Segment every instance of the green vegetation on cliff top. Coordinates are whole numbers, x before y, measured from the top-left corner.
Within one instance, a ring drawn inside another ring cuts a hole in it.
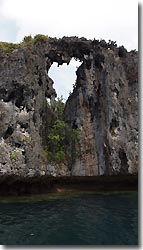
[[[11,53],[14,50],[21,47],[26,46],[32,44],[30,45],[34,44],[32,45],[40,44],[48,39],[48,36],[40,34],[35,35],[32,39],[32,37],[31,35],[29,36],[25,36],[22,42],[20,43],[16,43],[18,44],[5,42],[0,41],[0,50],[1,50],[7,53]]]

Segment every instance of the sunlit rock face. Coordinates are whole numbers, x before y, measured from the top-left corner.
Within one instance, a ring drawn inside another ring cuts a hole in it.
[[[125,174],[136,172],[138,157],[138,96],[137,79],[138,75],[137,68],[138,55],[136,51],[127,52],[123,47],[119,48],[115,44],[111,42],[107,44],[105,41],[93,41],[75,37],[65,37],[62,39],[50,38],[36,45],[30,44],[17,49],[8,54],[0,50],[0,160],[0,175],[39,176],[45,175],[62,176],[76,175],[80,176]],[[77,147],[78,154],[70,166],[62,164],[61,171],[59,166],[50,164],[45,154],[45,150],[48,138],[48,122],[50,118],[50,114],[47,109],[47,103],[46,98],[51,98],[54,106],[54,97],[56,97],[56,92],[53,86],[53,81],[47,74],[52,63],[57,62],[60,66],[64,63],[69,63],[72,58],[78,59],[82,62],[81,66],[76,70],[77,78],[76,85],[73,92],[67,100],[64,115],[65,121],[72,127],[80,131],[80,138]]]

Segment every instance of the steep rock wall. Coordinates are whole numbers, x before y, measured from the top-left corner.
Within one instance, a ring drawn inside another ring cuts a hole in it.
[[[87,40],[84,38],[71,37],[71,38],[64,37],[63,39],[50,38],[43,42],[37,45],[31,44],[19,48],[7,55],[4,51],[0,51],[0,58],[1,62],[0,67],[0,175],[9,175],[13,174],[22,176],[51,175],[101,175],[105,174],[110,175],[120,173],[132,173],[136,171],[136,167],[138,154],[137,144],[138,138],[138,112],[137,105],[138,101],[137,84],[137,52],[128,52],[123,48],[117,48],[113,41],[107,44],[105,41]],[[48,121],[50,119],[46,102],[46,97],[50,98],[57,95],[53,87],[53,82],[48,75],[48,71],[53,62],[57,62],[60,65],[64,63],[68,64],[72,58],[76,58],[80,60],[82,64],[77,71],[77,81],[76,86],[72,94],[67,101],[64,116],[65,121],[71,126],[80,130],[80,139],[77,150],[79,152],[71,167],[63,165],[64,166],[52,165],[49,163],[44,150],[46,146]]]
[[[55,92],[52,86],[53,82],[48,76],[46,70],[46,62],[43,48],[30,45],[18,49],[8,54],[1,52],[0,57],[0,135],[0,173],[8,175],[11,174],[24,176],[43,175],[47,170],[47,161],[43,151],[45,140],[47,117],[46,113],[47,111],[47,106],[45,97]]]
[[[119,57],[119,51],[104,48],[100,48],[99,52],[93,51],[83,63],[77,71],[77,83],[73,93],[69,98],[66,104],[65,114],[65,118],[71,125],[75,124],[81,131],[81,137],[79,147],[79,156],[73,165],[72,170],[72,175],[109,175],[121,173],[122,174],[132,173],[136,172],[136,168],[138,156],[138,104],[137,81],[137,53],[133,52],[125,53],[123,57]],[[90,59],[90,67],[86,64]]]

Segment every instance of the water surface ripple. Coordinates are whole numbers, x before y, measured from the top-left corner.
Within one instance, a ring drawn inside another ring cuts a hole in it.
[[[0,203],[0,244],[3,245],[138,245],[138,197],[136,191],[124,194],[87,194],[57,199],[53,199],[45,201],[40,201],[20,203],[16,202],[6,203]]]

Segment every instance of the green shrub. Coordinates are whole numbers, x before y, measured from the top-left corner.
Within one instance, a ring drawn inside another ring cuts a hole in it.
[[[51,109],[51,105],[48,101],[47,103],[47,108],[50,109]]]
[[[29,137],[24,134],[22,137],[23,142],[27,142],[29,139]]]
[[[41,43],[46,41],[48,37],[48,36],[40,34],[38,34],[34,36],[33,43],[36,44],[41,44]]]
[[[1,49],[7,53],[9,53],[18,48],[19,46],[19,44],[17,44],[5,42],[0,41],[0,49]]]
[[[33,39],[31,35],[27,36],[26,35],[20,45],[21,46],[25,46],[33,43]]]
[[[65,161],[66,156],[64,150],[59,150],[59,151],[55,153],[48,151],[47,152],[48,160],[52,162],[61,163]]]
[[[50,130],[48,137],[48,147],[51,152],[56,153],[62,149],[63,150],[65,150],[65,142],[66,132],[65,134],[66,125],[64,121],[60,120],[56,120],[53,126]]]
[[[70,159],[75,160],[77,156],[77,144],[80,138],[80,133],[78,129],[74,129],[70,128],[68,124],[63,120],[63,113],[65,104],[63,103],[63,99],[61,96],[56,102],[56,110],[54,113],[55,115],[53,120],[52,118],[52,123],[50,124],[50,128],[48,134],[48,143],[47,141],[48,146],[47,150],[48,158],[49,161],[58,162],[56,163],[68,161],[67,156],[68,154],[68,158],[70,154]]]
[[[17,156],[17,150],[16,152],[15,150],[11,152],[10,158],[14,160],[16,160]]]
[[[61,95],[61,98],[57,98],[56,105],[56,109],[55,114],[58,119],[62,119],[64,109],[65,105],[63,101],[63,97]]]
[[[1,50],[7,53],[11,53],[14,50],[20,47],[21,47],[32,44],[40,44],[45,41],[47,40],[48,36],[40,34],[38,34],[34,36],[34,37],[33,39],[31,35],[27,36],[24,37],[22,42],[18,44],[11,43],[5,42],[0,41],[0,50]]]

